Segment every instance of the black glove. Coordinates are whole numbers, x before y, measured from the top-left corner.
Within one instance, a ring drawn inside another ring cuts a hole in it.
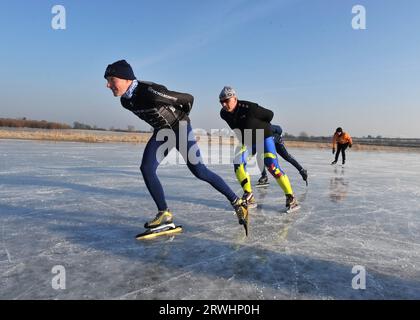
[[[352,148],[352,144],[349,144],[349,148]]]
[[[335,154],[335,148],[332,149],[332,154]]]

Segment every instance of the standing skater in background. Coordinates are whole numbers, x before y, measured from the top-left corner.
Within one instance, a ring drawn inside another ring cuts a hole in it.
[[[221,118],[224,119],[232,130],[239,129],[241,136],[241,141],[242,147],[235,157],[234,168],[236,176],[240,184],[244,191],[243,197],[247,202],[250,207],[256,207],[256,202],[252,190],[250,178],[249,174],[246,169],[247,159],[249,155],[254,156],[257,151],[257,144],[263,144],[264,159],[264,163],[279,185],[282,189],[286,197],[286,204],[287,212],[291,212],[299,209],[300,207],[294,195],[288,178],[284,171],[279,166],[270,122],[274,115],[272,111],[264,108],[253,102],[238,100],[234,89],[230,87],[224,87],[219,96],[219,100],[222,106],[220,113]],[[252,136],[252,143],[245,141],[245,130],[251,130]],[[257,141],[257,130],[262,130],[264,133],[263,141]]]
[[[332,151],[333,155],[335,152],[335,159],[331,164],[333,165],[337,163],[340,152],[342,153],[342,162],[343,166],[345,164],[346,156],[345,151],[347,147],[351,148],[353,143],[351,137],[348,133],[344,132],[342,128],[338,127],[336,130],[332,140]],[[335,147],[337,144],[337,153]]]
[[[192,107],[194,98],[189,94],[170,91],[164,86],[156,83],[139,81],[135,77],[131,66],[123,59],[107,66],[104,76],[107,81],[107,86],[113,93],[114,97],[121,97],[120,101],[123,107],[131,111],[141,119],[145,121],[153,127],[154,131],[145,148],[140,168],[146,185],[153,199],[157,206],[158,212],[155,218],[147,222],[144,226],[148,231],[137,236],[138,239],[165,233],[168,234],[183,231],[173,225],[173,216],[166,202],[162,186],[157,176],[156,171],[160,163],[174,146],[181,153],[190,171],[199,179],[207,182],[226,197],[234,208],[239,220],[246,224],[248,216],[246,202],[237,196],[225,182],[217,175],[211,171],[203,164],[198,146],[192,132],[191,124],[188,115]],[[158,148],[167,142],[157,138],[157,134],[162,129],[172,130],[175,137],[175,144],[168,147],[164,154],[158,154]],[[189,156],[191,147],[196,158],[193,164]],[[181,123],[186,129],[185,134],[180,127]],[[182,146],[186,146],[186,150],[180,149],[180,142]]]
[[[290,163],[298,170],[302,177],[308,186],[307,178],[308,178],[307,170],[304,169],[298,162],[287,150],[284,144],[283,138],[282,134],[283,132],[282,128],[278,125],[273,125],[272,123],[271,128],[272,132],[276,150],[279,155],[285,160]],[[269,185],[267,173],[264,167],[256,187],[260,187]],[[258,156],[258,160],[262,159],[262,157]],[[260,166],[261,169],[264,166]]]

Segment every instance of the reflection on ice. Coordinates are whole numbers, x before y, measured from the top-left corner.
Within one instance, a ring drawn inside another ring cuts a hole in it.
[[[345,178],[344,171],[344,167],[341,167],[340,170],[336,167],[334,169],[334,174],[330,179],[330,198],[332,202],[337,202],[341,201],[345,199],[347,195],[349,187],[349,181]]]

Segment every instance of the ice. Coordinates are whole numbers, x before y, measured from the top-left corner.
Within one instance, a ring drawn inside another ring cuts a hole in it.
[[[268,189],[253,189],[260,207],[251,211],[249,237],[245,239],[243,227],[239,225],[227,200],[205,183],[196,179],[184,165],[163,165],[158,171],[177,224],[183,225],[184,232],[174,237],[164,237],[149,241],[137,241],[133,237],[143,230],[143,223],[156,214],[156,208],[145,187],[139,168],[144,145],[126,144],[94,144],[0,140],[0,299],[402,299],[420,299],[420,162],[418,153],[349,151],[346,167],[331,166],[332,156],[329,149],[293,149],[289,150],[309,171],[309,188],[305,185],[297,171],[290,165],[281,160],[281,164],[288,174],[302,207],[298,213],[283,214],[285,200],[280,189],[272,178]],[[231,164],[211,164],[210,168],[223,177],[236,192],[240,191]],[[51,269],[59,264],[65,268],[65,289],[54,289],[52,283],[55,276]],[[352,288],[353,278],[361,274],[351,272],[356,265],[366,269],[365,289]],[[256,183],[258,176],[253,174],[252,179]]]

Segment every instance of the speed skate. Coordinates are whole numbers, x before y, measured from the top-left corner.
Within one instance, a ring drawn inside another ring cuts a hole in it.
[[[182,226],[177,226],[173,223],[168,223],[170,224],[165,224],[157,227],[148,229],[144,232],[137,235],[136,234],[136,239],[138,240],[151,239],[161,236],[166,235],[172,235],[183,232],[182,231]]]

